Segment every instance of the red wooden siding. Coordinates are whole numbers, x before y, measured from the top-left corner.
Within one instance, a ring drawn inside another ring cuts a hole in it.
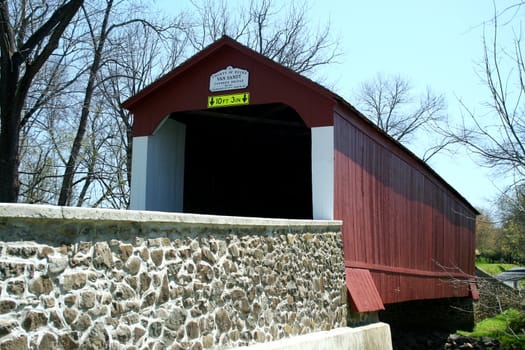
[[[334,114],[335,144],[335,218],[343,221],[343,235],[346,267],[369,269],[385,304],[411,300],[469,296],[469,285],[463,280],[469,275],[474,275],[474,228],[476,212],[466,202],[437,179],[432,172],[393,142],[357,117],[345,116],[346,111]],[[462,283],[454,283],[459,278]]]
[[[123,106],[134,113],[134,136],[151,135],[163,119],[175,112],[207,110],[208,97],[216,94],[209,91],[210,75],[229,66],[245,69],[250,73],[248,88],[226,93],[250,92],[250,105],[284,104],[295,110],[307,127],[334,126],[335,145],[334,174],[335,191],[334,218],[343,220],[343,232],[345,263],[350,273],[348,283],[356,307],[369,310],[380,305],[369,293],[372,279],[384,304],[411,300],[466,296],[470,294],[467,277],[474,274],[474,242],[476,210],[433,171],[404,148],[376,128],[340,97],[227,37],[223,37],[125,102]],[[451,283],[460,278],[462,283]]]

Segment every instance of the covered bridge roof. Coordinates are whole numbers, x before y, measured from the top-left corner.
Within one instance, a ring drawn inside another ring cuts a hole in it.
[[[123,107],[131,111],[134,115],[133,136],[151,136],[162,120],[174,112],[201,109],[207,109],[207,98],[210,94],[208,82],[210,75],[219,70],[234,64],[256,74],[250,77],[250,104],[284,103],[292,107],[301,117],[308,127],[334,126],[333,114],[336,108],[368,124],[377,136],[392,144],[407,155],[417,167],[422,167],[459,198],[472,211],[479,214],[474,207],[426,163],[401,144],[379,128],[349,103],[340,96],[307,78],[273,61],[228,37],[224,36],[195,55],[173,70],[148,86],[140,92],[123,103]]]

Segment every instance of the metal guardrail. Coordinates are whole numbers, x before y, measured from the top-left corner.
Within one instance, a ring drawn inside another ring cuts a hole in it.
[[[525,279],[525,267],[516,267],[503,272],[495,276],[496,278],[504,283],[509,286],[518,290],[522,290],[522,289],[519,282]]]

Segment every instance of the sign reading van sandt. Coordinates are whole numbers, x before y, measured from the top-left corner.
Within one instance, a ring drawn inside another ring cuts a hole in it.
[[[208,96],[208,103],[207,107],[209,108],[226,107],[244,105],[248,105],[250,101],[250,92],[244,92],[242,93],[230,94],[226,95],[222,95]]]
[[[228,67],[217,72],[212,74],[210,77],[209,86],[209,90],[212,92],[226,91],[230,90],[243,89],[248,87],[249,79],[249,74],[248,70],[228,66]]]

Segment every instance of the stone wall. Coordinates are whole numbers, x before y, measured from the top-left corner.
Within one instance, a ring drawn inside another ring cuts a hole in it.
[[[345,326],[347,312],[341,232],[341,222],[233,218],[164,213],[104,210],[41,206],[0,204],[0,349],[219,349],[275,340],[295,335]]]
[[[493,317],[505,310],[509,308],[521,309],[525,309],[525,296],[521,290],[521,292],[503,283],[494,277],[479,268],[476,268],[476,280],[480,294],[480,298],[475,304],[475,320],[478,322],[486,318]]]

